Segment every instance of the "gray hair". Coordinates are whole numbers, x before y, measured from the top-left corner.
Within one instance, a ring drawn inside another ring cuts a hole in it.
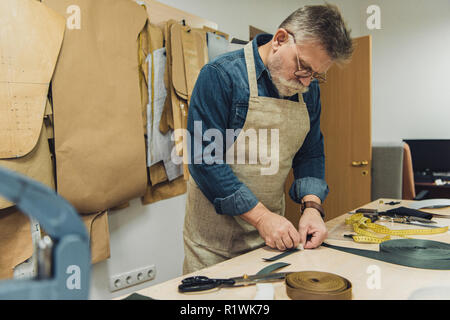
[[[351,30],[348,29],[337,6],[329,4],[321,5],[305,6],[297,10],[282,22],[279,28],[283,28],[292,33],[295,37],[296,43],[298,44],[304,41],[318,41],[327,52],[330,58],[336,62],[346,62],[350,60],[353,52],[353,44],[350,35]]]

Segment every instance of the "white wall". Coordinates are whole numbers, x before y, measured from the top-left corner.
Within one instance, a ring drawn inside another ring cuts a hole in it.
[[[177,197],[161,201],[150,205],[142,206],[139,199],[134,199],[128,208],[110,212],[109,217],[110,245],[111,257],[105,261],[95,264],[92,271],[91,299],[108,299],[124,295],[146,287],[182,275],[182,261],[184,253],[182,242],[182,228],[184,217],[186,196],[182,195]],[[146,283],[111,293],[109,289],[109,277],[129,271],[154,264],[156,268],[156,279]]]
[[[373,91],[372,136],[374,141],[394,141],[406,138],[449,139],[450,135],[450,79],[450,0],[328,0],[339,6],[355,37],[371,34],[373,38]],[[299,7],[306,4],[321,4],[325,1],[313,0],[306,1],[232,0],[225,1],[211,0],[160,0],[165,3],[193,13],[218,23],[220,29],[244,40],[248,39],[248,24],[272,33],[286,16]],[[370,5],[378,5],[381,10],[381,30],[369,30],[366,25],[368,15],[366,11]]]
[[[369,34],[373,35],[373,99],[372,128],[374,141],[395,141],[404,138],[450,138],[449,122],[450,118],[450,92],[449,88],[450,64],[450,0],[337,0],[331,1],[340,7],[355,37]],[[129,208],[111,213],[109,217],[111,244],[111,258],[94,266],[92,283],[91,298],[106,299],[129,293],[144,287],[165,281],[181,275],[183,254],[182,239],[182,226],[184,217],[185,195],[143,207],[136,198]],[[220,0],[159,0],[162,2],[197,15],[217,23],[220,30],[247,41],[249,24],[272,33],[292,11],[305,4],[320,4],[324,1]],[[157,275],[154,281],[110,294],[108,287],[108,277],[152,264],[156,265]],[[366,26],[367,7],[373,3],[381,7],[381,30],[368,30]]]
[[[382,29],[369,32],[373,37],[373,141],[390,141],[404,138],[445,139],[450,139],[450,92],[449,88],[450,60],[450,0],[433,0],[429,1],[417,0],[365,1],[365,7],[374,2],[381,7]]]

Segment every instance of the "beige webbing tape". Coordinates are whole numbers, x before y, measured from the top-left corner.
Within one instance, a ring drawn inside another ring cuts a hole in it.
[[[304,271],[302,272],[295,272],[286,276],[285,282],[287,295],[293,300],[351,300],[352,296],[352,285],[350,281],[338,275],[330,273],[313,271]]]

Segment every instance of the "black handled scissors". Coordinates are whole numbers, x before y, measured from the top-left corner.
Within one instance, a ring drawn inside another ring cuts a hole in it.
[[[209,278],[204,276],[196,276],[190,277],[183,279],[181,284],[178,287],[179,292],[191,292],[208,290],[219,287],[224,286],[231,287],[246,286],[255,284],[259,282],[271,282],[283,280],[289,272],[285,272],[283,273],[257,274],[255,275],[244,275],[244,276],[226,279]]]
[[[194,277],[189,277],[182,280],[182,284],[180,284],[178,288],[180,292],[191,292],[208,290],[224,285],[229,286],[233,286],[236,282],[232,279],[216,279],[210,278],[203,276],[192,276]]]

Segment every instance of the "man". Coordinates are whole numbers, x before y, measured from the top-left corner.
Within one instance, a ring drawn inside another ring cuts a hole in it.
[[[183,271],[186,274],[247,252],[265,244],[282,251],[302,244],[306,249],[319,247],[328,234],[323,220],[324,214],[321,204],[328,194],[328,187],[324,179],[324,162],[323,139],[320,129],[320,114],[321,110],[319,82],[324,81],[326,72],[333,64],[349,60],[352,53],[352,43],[349,32],[337,8],[331,5],[303,7],[291,14],[279,27],[274,35],[260,34],[243,49],[219,56],[202,68],[193,91],[188,116],[188,130],[192,137],[189,170],[191,175],[188,185],[184,230],[185,256]],[[267,175],[262,174],[267,164],[261,156],[256,162],[243,164],[236,158],[240,147],[250,159],[255,148],[245,141],[249,131],[256,134],[259,142],[265,141],[267,145],[258,145],[258,152],[270,150],[278,169],[275,174]],[[284,216],[284,185],[291,166],[294,172],[295,180],[289,192],[292,199],[298,203],[302,203],[302,213],[297,230]],[[229,129],[239,130],[235,140],[223,147],[218,135],[212,136],[208,130],[219,131],[223,137],[229,136]],[[216,153],[205,158],[205,150],[213,145]],[[271,131],[271,142],[263,133]],[[203,137],[199,137],[199,129]]]

